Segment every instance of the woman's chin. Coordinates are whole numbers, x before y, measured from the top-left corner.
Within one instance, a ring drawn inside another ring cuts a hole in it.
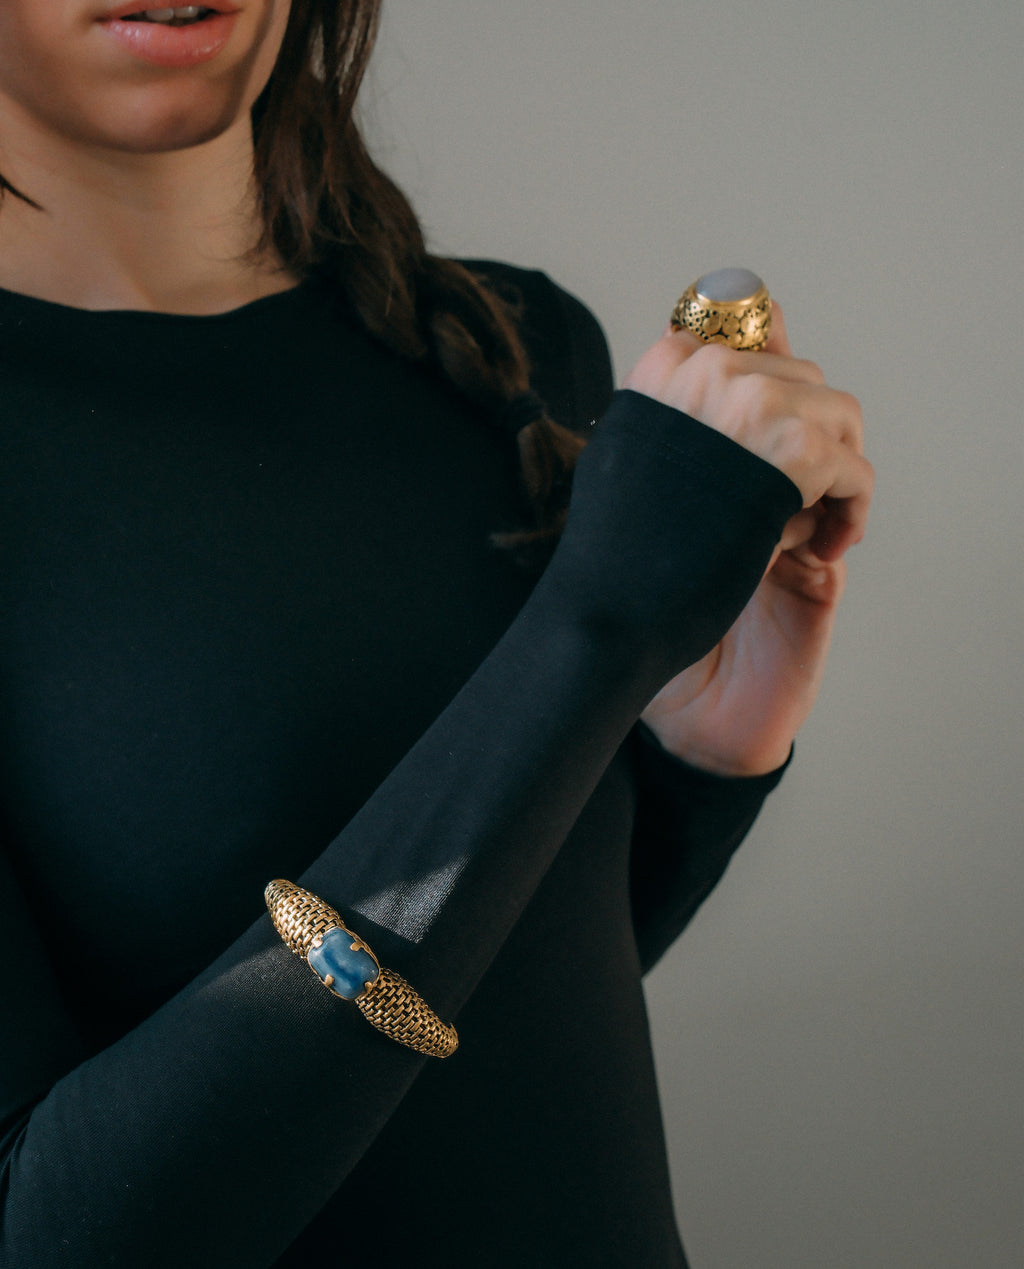
[[[132,154],[163,154],[191,150],[213,142],[232,129],[236,121],[232,119],[220,119],[204,123],[191,118],[186,120],[167,120],[146,128],[134,129],[129,133],[111,137],[107,147]]]
[[[210,143],[235,128],[249,130],[248,109],[240,111],[237,99],[227,102],[214,99],[203,101],[201,93],[193,93],[188,100],[170,101],[149,95],[147,100],[134,102],[131,109],[116,111],[94,121],[89,136],[81,138],[101,149],[130,154],[156,154],[188,150]]]

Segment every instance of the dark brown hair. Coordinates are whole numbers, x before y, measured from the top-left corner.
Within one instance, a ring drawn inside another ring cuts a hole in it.
[[[517,331],[513,307],[464,266],[428,253],[418,220],[405,196],[371,160],[354,118],[354,104],[377,33],[381,0],[293,0],[290,18],[274,73],[253,109],[256,181],[264,227],[260,251],[273,248],[292,272],[318,272],[336,282],[369,332],[404,358],[433,365],[473,402],[500,422],[510,404],[529,389],[529,363]],[[584,441],[544,415],[518,432],[520,463],[532,523],[521,532],[505,536],[504,544],[522,547],[553,540],[564,518],[571,469]]]

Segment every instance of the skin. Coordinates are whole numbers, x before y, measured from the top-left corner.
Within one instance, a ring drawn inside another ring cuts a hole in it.
[[[229,44],[217,59],[188,70],[154,68],[113,47],[96,23],[111,7],[98,0],[1,0],[0,5],[0,172],[46,209],[41,213],[8,196],[0,209],[0,287],[86,309],[126,308],[188,314],[219,313],[295,284],[276,258],[246,259],[260,232],[251,183],[252,142],[249,111],[271,72],[287,23],[289,0],[238,0],[239,16]],[[805,509],[794,517],[755,596],[719,647],[664,688],[643,716],[668,750],[706,770],[737,776],[762,774],[781,765],[818,692],[845,575],[844,555],[863,535],[874,476],[863,455],[861,414],[855,398],[827,386],[818,367],[793,358],[778,307],[767,350],[752,355],[703,344],[689,333],[668,331],[640,360],[624,383],[713,426],[783,471],[800,487]]]
[[[859,404],[853,396],[829,387],[817,365],[793,358],[780,306],[774,303],[772,333],[764,352],[746,353],[703,343],[686,331],[668,331],[639,361],[623,385],[654,397],[710,425],[783,471],[801,490],[804,509],[791,519],[759,588],[724,640],[706,657],[667,684],[642,715],[665,748],[697,766],[729,777],[766,774],[786,762],[795,735],[810,713],[819,690],[846,574],[845,555],[864,535],[874,482],[873,470],[863,455],[863,424]]]
[[[289,0],[237,0],[238,16],[228,45],[215,60],[186,70],[154,67],[131,56],[110,40],[97,21],[115,8],[116,0],[4,0],[0,5],[0,172],[46,210],[41,214],[14,197],[5,197],[0,215],[0,287],[87,309],[124,308],[198,314],[221,312],[295,284],[272,256],[253,265],[244,259],[260,232],[251,184],[252,140],[248,111],[270,76],[287,23]]]

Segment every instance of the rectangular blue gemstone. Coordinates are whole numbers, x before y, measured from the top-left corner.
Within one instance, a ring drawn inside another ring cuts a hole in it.
[[[319,947],[312,947],[307,956],[307,961],[323,982],[332,975],[331,990],[346,999],[354,999],[362,993],[366,985],[375,981],[379,973],[378,967],[372,956],[360,948],[353,948],[353,935],[342,929],[336,928],[326,932]]]

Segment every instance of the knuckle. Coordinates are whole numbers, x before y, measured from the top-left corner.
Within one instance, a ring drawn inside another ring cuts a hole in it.
[[[862,452],[864,441],[864,422],[862,409],[859,401],[853,394],[846,392],[838,393],[840,406],[843,412],[847,433],[858,452]]]
[[[704,405],[720,395],[723,385],[728,383],[729,370],[727,360],[722,357],[722,348],[701,342],[682,363],[677,364],[672,386],[682,409],[694,414],[699,414]]]
[[[802,487],[807,475],[822,465],[825,439],[819,430],[796,416],[787,416],[776,423],[771,440],[771,461]]]
[[[738,378],[732,386],[735,401],[750,422],[762,422],[780,413],[786,414],[784,406],[785,385],[772,376],[755,370]]]
[[[802,360],[798,363],[808,382],[820,386],[826,385],[826,378],[824,373],[818,364],[810,360]]]
[[[863,418],[862,409],[858,398],[853,394],[849,392],[840,390],[835,390],[839,400],[849,415],[851,419],[859,425],[863,424]]]
[[[696,369],[706,376],[718,378],[729,376],[735,372],[735,351],[724,345],[715,343],[702,343],[690,359]]]
[[[623,381],[623,386],[642,392],[653,392],[659,390],[675,369],[678,363],[678,359],[667,339],[662,339],[650,347],[638,360]]]

